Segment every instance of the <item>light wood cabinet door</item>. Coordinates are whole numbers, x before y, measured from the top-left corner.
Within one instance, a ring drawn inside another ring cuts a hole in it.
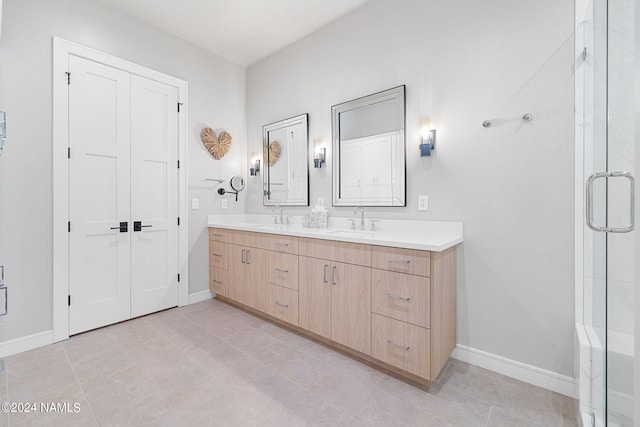
[[[228,294],[229,298],[255,309],[265,312],[267,312],[268,288],[268,281],[266,271],[268,260],[268,251],[251,247],[229,244],[229,289]]]
[[[428,328],[430,319],[430,278],[394,272],[384,270],[372,269],[372,312],[423,327]]]
[[[246,247],[230,244],[228,247],[229,254],[228,297],[240,303],[247,304],[249,297],[245,295],[247,292],[246,286],[248,273],[245,265]]]
[[[416,275],[430,277],[430,252],[426,251],[410,249],[385,247],[381,246],[372,246],[372,266],[375,268]]]
[[[373,339],[372,352],[372,357],[431,381],[430,374],[429,330],[404,322],[373,314],[372,319],[372,335]]]
[[[269,283],[275,284],[281,286],[294,290],[298,290],[298,256],[279,252],[270,252],[269,255],[268,271]]]
[[[222,296],[228,297],[228,271],[212,266],[210,269],[210,291]]]
[[[371,354],[371,268],[341,263],[332,263],[330,272],[331,292],[331,339],[339,343],[366,354]]]
[[[272,284],[268,284],[268,309],[267,313],[286,322],[298,326],[298,292],[293,290]]]
[[[331,338],[331,291],[332,286],[330,280],[332,262],[320,259],[299,256],[299,290],[298,294],[299,298],[299,326],[312,332],[327,338]]]
[[[245,267],[247,271],[245,287],[245,296],[248,298],[246,304],[260,311],[267,312],[268,298],[268,280],[266,272],[268,261],[268,251],[251,247],[246,249],[245,260]]]

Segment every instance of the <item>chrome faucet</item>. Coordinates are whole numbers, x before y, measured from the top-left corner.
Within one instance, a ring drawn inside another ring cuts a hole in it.
[[[360,230],[363,231],[365,230],[364,211],[364,209],[361,205],[354,210],[354,215],[356,215],[360,209],[361,216],[360,225]]]
[[[282,205],[276,205],[272,210],[273,213],[277,208],[279,211],[279,218],[280,218],[279,222],[280,224],[284,224],[283,209]],[[278,224],[278,218],[276,215],[274,218],[275,223]]]

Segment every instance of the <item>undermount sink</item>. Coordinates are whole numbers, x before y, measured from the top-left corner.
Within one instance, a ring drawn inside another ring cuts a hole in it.
[[[374,232],[365,231],[351,230],[337,230],[333,231],[329,231],[328,234],[339,236],[359,238],[372,238],[376,235],[375,234]]]

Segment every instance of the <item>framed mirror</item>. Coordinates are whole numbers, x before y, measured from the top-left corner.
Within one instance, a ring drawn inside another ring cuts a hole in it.
[[[336,105],[332,107],[332,133],[334,158],[333,173],[333,206],[406,206],[405,85],[394,88]]]
[[[303,114],[298,116],[263,126],[263,180],[264,192],[263,205],[268,206],[278,205],[289,206],[309,206],[308,137],[308,114]]]

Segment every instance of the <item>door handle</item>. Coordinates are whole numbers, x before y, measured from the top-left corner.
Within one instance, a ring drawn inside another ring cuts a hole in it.
[[[336,275],[336,266],[333,266],[332,271],[332,285],[337,285],[335,277]]]
[[[128,232],[128,222],[120,222],[120,225],[117,227],[112,227],[109,229],[114,230],[119,230],[120,233]]]
[[[250,254],[250,250],[247,250],[246,253],[246,264],[250,264],[249,256]]]
[[[327,271],[328,265],[325,264],[324,266],[324,270],[323,281],[324,283],[328,283],[327,276]]]
[[[243,263],[247,262],[245,260],[245,255],[246,251],[244,248],[241,253],[241,262]]]
[[[586,180],[586,223],[589,228],[597,232],[620,233],[628,233],[634,229],[635,213],[634,209],[635,199],[635,181],[633,175],[629,172],[602,172],[593,174]],[[630,182],[630,220],[629,225],[622,227],[615,227],[597,226],[593,224],[593,182],[602,178],[627,178]]]
[[[140,221],[134,221],[134,232],[137,232],[142,231],[142,228],[148,228],[153,226],[151,225],[142,225],[142,222]]]

